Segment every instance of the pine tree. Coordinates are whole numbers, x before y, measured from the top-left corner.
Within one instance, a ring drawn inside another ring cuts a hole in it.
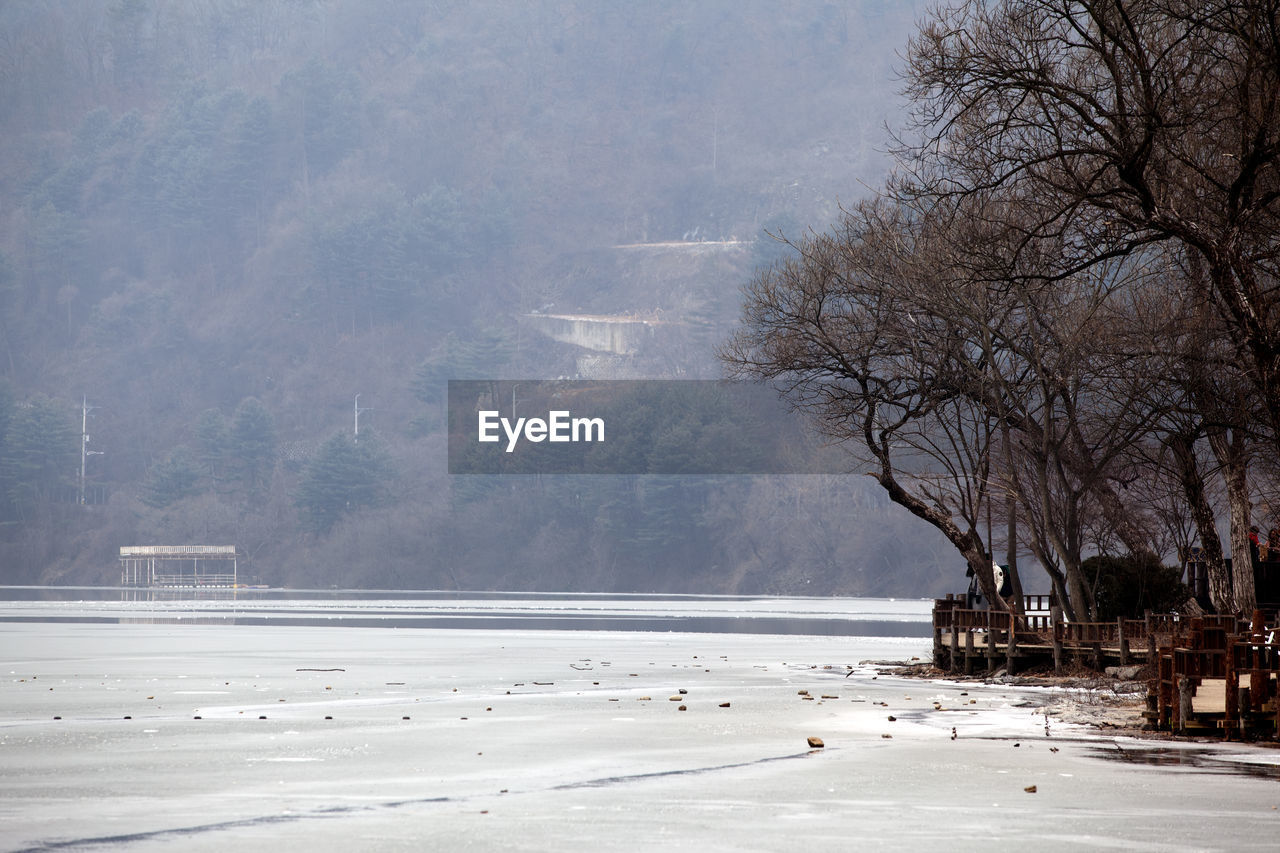
[[[164,508],[186,497],[199,493],[199,467],[190,450],[184,446],[179,446],[172,451],[167,459],[156,465],[149,471],[142,497],[143,503],[156,508]]]
[[[16,409],[9,421],[5,437],[2,465],[11,500],[20,514],[33,505],[51,499],[58,486],[71,484],[78,468],[78,436],[70,415],[70,408],[46,397],[37,397]]]
[[[307,466],[296,501],[307,527],[314,533],[326,533],[345,514],[364,508],[380,506],[389,498],[388,482],[391,477],[391,464],[387,453],[372,436],[355,443],[344,433],[338,433],[325,442]]]
[[[276,439],[273,419],[262,403],[255,398],[250,397],[241,402],[235,412],[228,437],[228,444],[231,463],[237,477],[244,486],[251,491],[258,491],[268,484],[274,471],[276,456]]]
[[[214,409],[204,411],[197,423],[195,429],[199,445],[198,460],[205,474],[215,482],[223,480],[228,475],[227,464],[229,449],[229,428],[226,417],[220,412]]]

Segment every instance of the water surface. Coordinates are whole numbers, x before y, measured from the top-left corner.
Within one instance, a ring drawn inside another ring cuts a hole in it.
[[[332,626],[355,627],[689,632],[921,638],[930,636],[930,600],[914,599],[568,593],[526,593],[390,590],[288,590],[284,589],[186,590],[108,587],[0,587],[0,622],[48,622]]]

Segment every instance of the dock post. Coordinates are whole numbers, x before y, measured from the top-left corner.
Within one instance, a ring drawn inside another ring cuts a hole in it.
[[[989,672],[995,670],[996,650],[996,644],[993,627],[990,617],[990,611],[988,611],[987,616],[986,650],[987,662],[987,668]]]
[[[1008,611],[1008,628],[1006,650],[1006,670],[1009,675],[1013,675],[1015,670],[1017,649],[1016,628],[1016,613],[1012,611]]]
[[[1233,731],[1240,716],[1240,700],[1238,671],[1236,665],[1236,640],[1228,639],[1225,661],[1224,708],[1223,733],[1224,739],[1230,741],[1236,733]]]
[[[1250,697],[1252,705],[1251,710],[1260,711],[1263,703],[1266,698],[1266,684],[1269,679],[1265,669],[1265,662],[1263,648],[1265,641],[1265,624],[1263,612],[1259,609],[1254,609],[1250,629],[1250,640],[1251,644],[1250,653]]]
[[[1127,666],[1129,663],[1129,646],[1124,631],[1124,617],[1118,617],[1116,622],[1117,626],[1117,634],[1120,658],[1119,662],[1121,666]]]
[[[933,609],[934,651],[934,666],[940,669],[946,669],[943,662],[944,653],[946,648],[942,639],[943,623],[954,624],[954,601],[953,594],[948,593],[945,600],[935,599]]]
[[[953,672],[958,670],[959,662],[959,639],[958,630],[953,617],[950,636],[950,656],[948,670]]]
[[[1052,642],[1054,670],[1055,674],[1061,674],[1063,645],[1062,638],[1062,609],[1056,602],[1051,605],[1050,611],[1051,615]]]
[[[1157,727],[1162,730],[1171,730],[1174,677],[1173,664],[1173,652],[1171,648],[1162,647],[1158,653],[1158,697],[1159,717],[1157,723]]]
[[[1145,609],[1143,617],[1144,624],[1143,631],[1148,638],[1147,647],[1147,665],[1156,665],[1158,661],[1157,657],[1156,644],[1151,622],[1151,609]]]
[[[975,655],[973,633],[971,632],[966,632],[965,639],[964,662],[964,671],[966,675],[972,675],[973,671],[973,660]]]
[[[1192,686],[1191,679],[1185,676],[1179,676],[1177,684],[1178,697],[1179,703],[1178,708],[1179,730],[1185,733],[1192,715]]]

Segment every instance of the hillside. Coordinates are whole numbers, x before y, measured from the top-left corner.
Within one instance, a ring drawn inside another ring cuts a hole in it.
[[[574,376],[594,365],[620,376],[717,376],[714,348],[737,318],[739,287],[780,249],[764,233],[821,228],[886,170],[884,126],[898,111],[893,64],[913,21],[911,5],[892,2],[487,2],[178,0],[52,1],[0,6],[0,339],[0,479],[0,582],[114,583],[120,545],[192,542],[239,545],[256,579],[281,585],[889,594],[949,589],[946,553],[854,477],[806,484],[769,479],[695,482],[660,491],[644,478],[582,484],[500,480],[461,483],[446,476],[437,402],[446,378]],[[537,313],[658,316],[666,322],[662,345],[604,362],[521,321]],[[89,437],[81,481],[81,420]]]

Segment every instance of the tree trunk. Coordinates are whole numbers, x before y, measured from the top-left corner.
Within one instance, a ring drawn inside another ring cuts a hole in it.
[[[1233,594],[1230,575],[1227,569],[1213,509],[1208,502],[1204,480],[1198,466],[1192,438],[1185,435],[1174,435],[1167,438],[1167,443],[1175,458],[1180,482],[1198,532],[1207,569],[1210,600],[1216,612],[1225,614],[1233,611]]]
[[[1057,515],[1057,524],[1044,524],[1046,543],[1058,557],[1062,564],[1065,577],[1065,588],[1069,598],[1071,608],[1077,619],[1090,622],[1095,616],[1095,602],[1090,585],[1084,580],[1081,567],[1082,561],[1080,543],[1080,520],[1077,508],[1080,498],[1078,492],[1063,502],[1066,506],[1055,509],[1049,495],[1049,486],[1042,468],[1037,470],[1041,518],[1048,519]],[[1060,470],[1058,479],[1065,484],[1066,478]]]
[[[1033,540],[1031,547],[1032,553],[1045,569],[1050,579],[1051,587],[1058,604],[1064,616],[1067,621],[1077,621],[1077,615],[1067,590],[1065,577],[1057,568],[1049,553],[1043,544]]]
[[[1014,604],[1013,609],[1020,614],[1025,614],[1024,595],[1017,564],[1017,508],[1016,503],[1010,495],[1006,508],[1008,516],[1006,561],[1008,566],[1006,573],[1010,580],[1011,593]]]
[[[1227,435],[1226,430],[1214,429],[1209,432],[1210,444],[1221,467],[1226,487],[1229,507],[1232,562],[1232,584],[1233,612],[1251,614],[1256,604],[1255,577],[1250,545],[1251,506],[1247,473],[1247,452],[1243,446],[1243,438],[1238,434]]]
[[[1006,545],[1007,574],[1010,579],[1011,591],[1014,601],[1014,611],[1020,614],[1025,613],[1025,600],[1017,563],[1017,499],[1010,492],[1006,497],[1006,514],[1007,518]],[[1002,440],[1006,465],[1009,470],[1013,470],[1012,447],[1009,423],[1006,418],[1001,422]]]
[[[1225,473],[1228,483],[1230,514],[1231,544],[1233,570],[1231,574],[1234,605],[1235,612],[1250,614],[1256,605],[1255,574],[1250,538],[1251,510],[1247,490],[1244,466],[1234,467]]]
[[[1083,621],[1093,621],[1096,616],[1096,605],[1091,586],[1084,578],[1080,562],[1074,562],[1066,565],[1066,584],[1076,613]]]
[[[992,560],[983,547],[979,537],[972,531],[967,533],[961,530],[950,517],[939,512],[910,493],[897,480],[886,448],[880,446],[871,438],[865,442],[875,455],[879,464],[879,472],[874,476],[892,501],[938,529],[964,557],[977,578],[983,593],[991,609],[1008,610],[1008,606],[999,594],[995,583]]]

